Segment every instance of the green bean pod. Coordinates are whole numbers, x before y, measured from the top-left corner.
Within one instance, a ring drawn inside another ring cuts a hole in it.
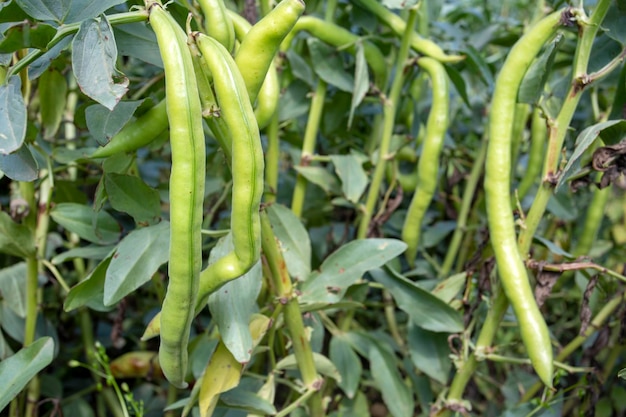
[[[563,13],[559,11],[547,16],[529,29],[512,48],[497,78],[493,95],[489,123],[489,141],[485,172],[485,188],[489,230],[503,289],[513,308],[518,320],[522,338],[533,367],[544,384],[551,387],[553,375],[553,355],[548,327],[536,303],[524,263],[518,247],[511,201],[511,156],[512,134],[517,94],[524,75],[532,62],[542,48],[557,31]]]
[[[375,15],[387,25],[400,37],[405,30],[406,23],[402,18],[385,7],[382,3],[377,0],[356,0],[356,3]],[[434,42],[421,36],[415,31],[411,38],[411,48],[419,53],[433,58],[441,62],[457,62],[463,59],[463,56],[446,54],[441,47]]]
[[[528,154],[528,160],[524,175],[519,183],[517,196],[521,202],[528,192],[540,176],[544,156],[547,137],[547,122],[541,114],[541,110],[537,107],[533,112],[531,126],[530,148]]]
[[[231,167],[233,182],[232,195],[231,228],[234,250],[207,267],[201,274],[200,279],[199,297],[197,307],[201,308],[209,295],[223,284],[244,274],[259,260],[261,243],[259,210],[263,189],[264,162],[259,130],[243,78],[229,52],[218,41],[199,33],[193,33],[194,40],[212,74],[214,88],[222,117],[230,132],[232,139],[232,162]]]
[[[201,239],[202,210],[205,174],[205,148],[201,114],[201,109],[190,51],[186,43],[186,36],[169,13],[164,10],[160,4],[148,1],[146,5],[149,11],[149,21],[155,33],[164,65],[166,85],[166,102],[172,153],[172,166],[170,180],[170,225],[171,229],[169,271],[169,281],[160,319],[161,341],[159,349],[159,360],[165,376],[175,387],[184,388],[188,357],[187,348],[191,323],[193,318],[202,260]]]
[[[354,54],[356,50],[354,45],[358,42],[363,42],[364,53],[366,60],[374,75],[376,85],[383,91],[387,80],[388,67],[387,60],[377,46],[370,42],[361,40],[361,38],[348,30],[330,22],[311,16],[302,16],[296,23],[290,33],[281,44],[281,50],[287,50],[296,35],[301,31],[305,31],[326,43],[339,48],[350,46],[347,51]]]
[[[223,0],[197,0],[204,17],[204,29],[206,34],[217,40],[229,51],[233,51],[236,39],[233,24],[227,13],[227,9]]]
[[[235,61],[243,77],[250,100],[254,103],[269,68],[273,61],[282,41],[291,30],[300,16],[304,12],[305,6],[303,0],[282,0],[273,10],[254,25],[242,40],[236,54]]]
[[[135,120],[126,125],[115,135],[111,139],[104,147],[99,148],[91,154],[91,158],[103,158],[124,152],[132,152],[144,146],[148,145],[157,137],[166,130],[168,126],[168,122],[166,106],[166,100],[164,99],[152,108]]]
[[[418,164],[417,187],[406,215],[402,231],[402,239],[407,245],[406,257],[410,264],[414,263],[418,248],[423,219],[436,189],[439,169],[439,161],[446,131],[448,126],[449,98],[449,85],[446,70],[440,62],[432,58],[423,57],[418,59],[418,65],[424,69],[430,76],[432,84],[432,105],[427,122],[423,148]]]
[[[280,86],[277,69],[275,64],[272,64],[269,68],[256,100],[256,104],[254,111],[259,128],[262,129],[268,126],[273,116],[277,110],[280,96]]]

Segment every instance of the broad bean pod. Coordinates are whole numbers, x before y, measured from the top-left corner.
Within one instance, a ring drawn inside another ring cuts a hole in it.
[[[422,152],[418,163],[417,186],[407,213],[402,231],[402,239],[407,245],[406,257],[410,264],[414,263],[418,248],[423,219],[436,189],[439,169],[439,159],[448,125],[449,99],[449,83],[445,68],[439,61],[428,57],[420,57],[417,64],[428,73],[431,79],[432,87],[432,104],[427,123]]]
[[[191,55],[186,43],[186,36],[173,18],[159,3],[148,0],[145,5],[149,12],[149,21],[155,33],[164,65],[166,85],[166,103],[172,153],[172,166],[170,180],[170,255],[168,268],[169,281],[160,317],[161,343],[159,349],[159,359],[164,375],[175,387],[184,388],[188,357],[187,348],[191,323],[193,318],[202,260],[201,239],[202,210],[205,174],[205,148],[200,105]]]
[[[258,127],[244,81],[235,62],[227,50],[218,41],[199,33],[193,33],[193,39],[211,71],[217,100],[220,107],[221,115],[229,129],[232,139],[232,162],[231,167],[233,182],[232,196],[231,227],[234,250],[208,267],[201,273],[197,308],[201,308],[209,295],[222,285],[243,275],[259,260],[261,243],[259,211],[263,188],[264,159]]]
[[[243,77],[250,100],[254,103],[268,70],[272,63],[281,43],[304,11],[305,5],[302,0],[282,0],[276,7],[252,27],[248,33],[244,36],[236,53],[235,61]]]
[[[228,15],[227,9],[223,0],[197,0],[204,17],[204,30],[207,35],[212,37],[217,40],[229,51],[233,51],[236,39],[233,24]]]
[[[349,46],[346,50],[354,55],[356,49],[355,44],[362,42],[366,61],[373,72],[376,85],[383,91],[387,82],[388,66],[387,60],[377,46],[370,42],[364,41],[357,35],[331,22],[327,21],[311,16],[303,16],[297,21],[289,35],[283,41],[280,49],[284,51],[288,49],[295,36],[301,31],[305,31],[322,41],[338,48]]]
[[[406,22],[399,16],[388,9],[381,3],[377,0],[355,0],[356,3],[375,15],[388,26],[400,37],[404,32],[406,27]],[[411,36],[411,48],[419,53],[433,58],[441,62],[447,62],[449,63],[461,61],[464,56],[446,54],[441,47],[432,41],[419,35],[416,31]]]
[[[557,31],[564,12],[558,11],[544,18],[529,29],[513,46],[496,80],[489,120],[489,140],[485,172],[485,189],[489,230],[494,252],[503,289],[513,308],[518,320],[522,338],[533,367],[544,384],[551,387],[553,375],[553,355],[548,328],[535,300],[524,263],[518,247],[511,203],[511,155],[512,133],[517,94],[523,78],[530,65],[541,49]]]
[[[133,121],[127,124],[115,135],[111,139],[104,147],[99,148],[91,154],[91,158],[103,158],[124,152],[132,152],[144,146],[148,145],[156,138],[168,128],[168,120],[166,107],[166,100],[163,99],[148,111]]]

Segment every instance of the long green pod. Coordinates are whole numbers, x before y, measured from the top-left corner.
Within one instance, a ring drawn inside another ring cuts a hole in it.
[[[432,87],[432,106],[428,117],[422,151],[417,168],[417,187],[406,215],[402,231],[402,239],[407,245],[406,257],[410,264],[414,263],[418,248],[424,216],[436,190],[439,167],[439,160],[449,120],[449,85],[447,73],[443,65],[435,59],[427,57],[423,57],[418,59],[418,65],[428,73],[431,79]]]
[[[231,167],[233,182],[231,212],[231,228],[234,250],[207,267],[201,274],[200,281],[198,307],[202,306],[209,294],[225,283],[244,274],[259,260],[261,243],[259,211],[263,188],[264,160],[259,131],[253,109],[243,79],[235,62],[225,48],[218,41],[199,33],[193,33],[195,43],[205,59],[213,77],[216,97],[220,107],[221,115],[229,129],[232,139],[232,163]]]
[[[388,26],[399,36],[403,34],[406,27],[406,23],[402,18],[385,7],[382,3],[377,0],[355,0],[355,2],[376,16]],[[464,57],[457,55],[449,55],[445,53],[441,47],[432,41],[419,35],[416,31],[411,36],[410,44],[412,49],[419,53],[433,58],[439,61],[451,63],[460,61]]]
[[[280,97],[280,84],[276,65],[273,63],[268,69],[263,83],[258,93],[254,110],[259,129],[263,129],[268,126],[277,110]]]
[[[133,121],[124,126],[104,147],[99,148],[91,154],[91,158],[103,158],[124,152],[132,152],[140,148],[148,145],[156,138],[168,128],[168,124],[166,100],[163,99],[148,111]]]
[[[186,386],[185,380],[188,356],[187,347],[198,287],[202,260],[201,241],[202,210],[205,172],[205,148],[200,104],[190,51],[186,44],[186,36],[169,13],[158,3],[148,1],[146,5],[149,11],[149,21],[156,35],[165,70],[167,115],[169,120],[172,155],[172,166],[170,180],[170,240],[169,281],[160,319],[161,339],[159,350],[159,360],[166,378],[175,386],[182,388]]]
[[[547,122],[540,109],[537,108],[533,110],[531,125],[530,148],[528,154],[528,160],[524,175],[521,180],[518,187],[517,197],[521,202],[540,176],[544,157],[548,133]]]
[[[243,77],[251,103],[255,101],[269,67],[272,63],[282,41],[291,30],[298,19],[304,11],[305,5],[302,0],[282,0],[275,8],[252,27],[242,40],[236,54],[235,61]]]
[[[233,51],[236,42],[234,27],[232,22],[228,15],[227,9],[223,0],[197,0],[204,18],[204,30],[207,35],[212,37],[217,40],[229,51]]]
[[[560,24],[563,13],[559,11],[547,16],[532,27],[528,31],[512,48],[496,80],[489,120],[489,141],[485,173],[485,188],[489,230],[503,289],[513,308],[518,320],[523,341],[532,364],[540,379],[548,386],[552,386],[553,370],[553,355],[548,327],[536,303],[524,263],[518,248],[511,199],[511,154],[512,134],[517,94],[523,78],[530,65],[541,49],[556,32]]]
[[[322,41],[338,48],[349,46],[346,50],[354,55],[356,49],[355,45],[359,42],[362,42],[365,58],[374,75],[376,84],[380,89],[384,89],[386,85],[388,70],[389,66],[385,57],[375,44],[364,40],[348,30],[328,21],[323,20],[312,16],[302,16],[296,23],[290,33],[282,43],[281,50],[287,50],[296,35],[301,31],[305,31]]]

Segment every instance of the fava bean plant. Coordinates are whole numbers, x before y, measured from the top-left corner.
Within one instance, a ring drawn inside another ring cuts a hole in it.
[[[626,407],[625,294],[626,188],[626,5],[616,0],[561,2],[379,0],[132,0],[3,0],[0,7],[0,415],[12,417],[57,416],[376,416],[457,416],[622,415]]]

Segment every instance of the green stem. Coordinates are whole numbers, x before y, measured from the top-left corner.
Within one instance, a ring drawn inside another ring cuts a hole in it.
[[[394,128],[396,111],[397,106],[404,81],[404,70],[409,56],[411,35],[414,35],[414,28],[417,18],[417,10],[414,8],[410,10],[409,14],[395,66],[396,72],[388,97],[384,98],[383,111],[383,129],[378,152],[378,159],[370,186],[357,233],[357,239],[361,239],[366,238],[368,233],[370,224],[376,204],[379,198],[379,193],[385,173],[387,160],[390,158],[389,149]]]
[[[528,154],[528,161],[526,167],[525,173],[518,186],[517,196],[521,202],[528,192],[535,183],[540,174],[542,162],[544,157],[544,152],[547,135],[547,127],[546,122],[539,107],[536,107],[533,112],[531,126],[530,148]]]
[[[265,203],[271,203],[275,202],[277,197],[280,159],[280,151],[279,128],[278,112],[275,112],[266,130],[267,142],[267,150],[265,156],[265,183],[268,190],[265,194]]]
[[[450,272],[459,252],[460,246],[466,231],[467,224],[475,194],[479,182],[483,171],[486,155],[488,142],[483,139],[478,155],[475,160],[464,190],[463,196],[456,227],[451,240],[443,263],[439,272],[439,278],[445,278]]]
[[[318,376],[313,357],[312,349],[305,328],[297,296],[294,293],[291,279],[286,268],[285,262],[273,231],[269,218],[263,210],[261,216],[262,249],[267,261],[271,274],[272,283],[278,299],[283,306],[283,318],[292,340],[292,346],[304,385],[309,389],[317,391],[309,400],[310,416],[321,417],[325,416],[322,402],[322,397],[319,391],[322,386],[323,380]]]

